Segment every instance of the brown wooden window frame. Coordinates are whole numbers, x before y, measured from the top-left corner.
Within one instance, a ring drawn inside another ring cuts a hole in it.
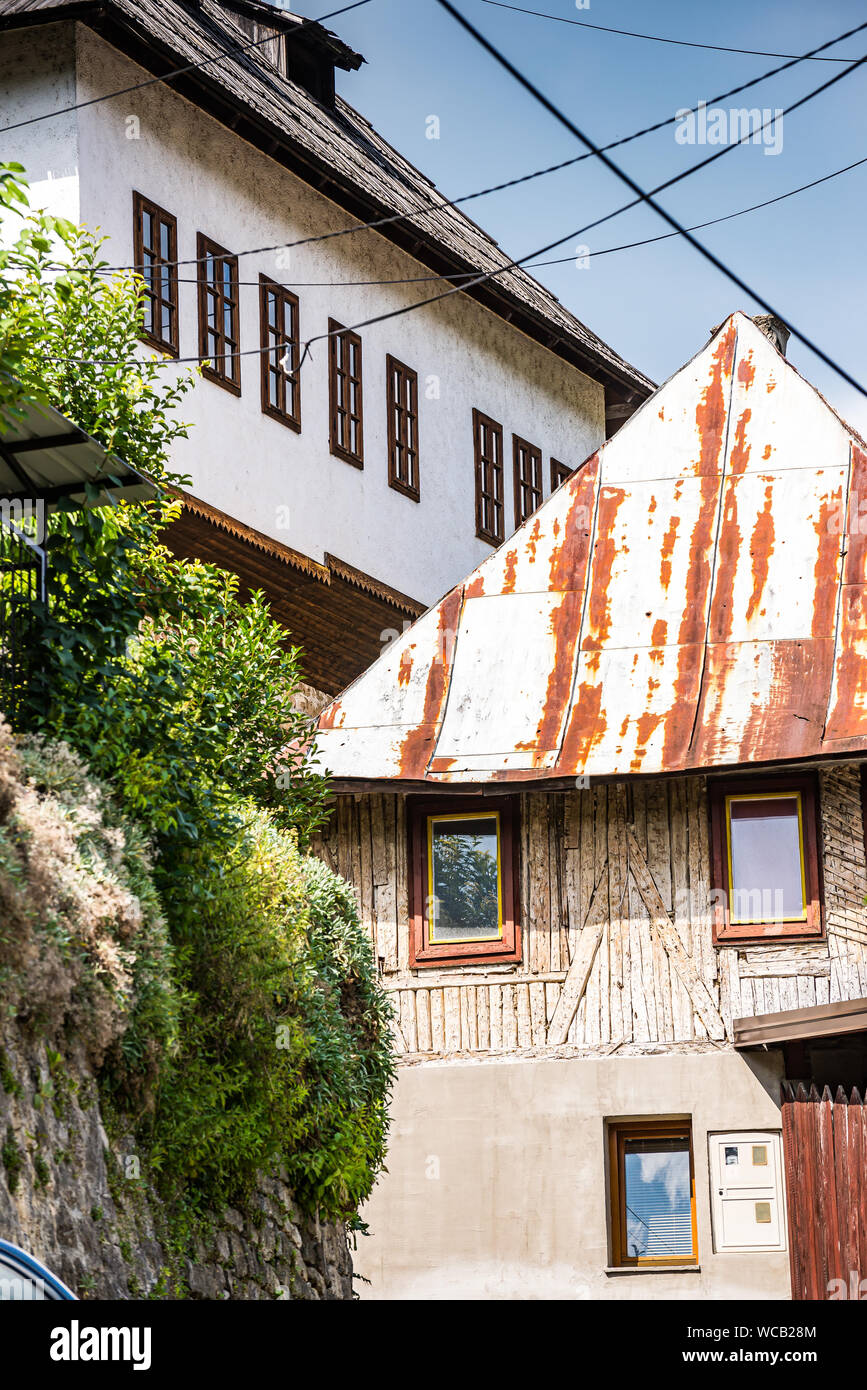
[[[420,502],[419,465],[418,376],[415,371],[388,353],[386,360],[387,386],[387,422],[389,486],[416,502]]]
[[[300,358],[300,329],[299,324],[300,302],[296,294],[261,273],[259,277],[260,297],[261,398],[261,409],[264,414],[296,432],[301,432],[301,381],[297,368]],[[285,314],[288,308],[290,329],[288,334],[282,334],[270,323],[270,298],[275,300],[276,312],[283,314],[282,323],[286,322]],[[297,373],[294,377],[289,377],[279,364],[289,350],[291,361]],[[271,383],[276,384],[277,404],[271,400]]]
[[[144,342],[172,357],[179,356],[179,321],[177,247],[177,218],[134,189],[133,198],[134,265],[145,282],[145,303],[149,304],[152,324],[156,324],[159,310],[159,332],[142,326],[139,336]],[[161,226],[168,230],[168,255],[164,256],[159,245],[146,248],[144,236],[144,219],[147,214],[152,218],[158,240]],[[168,266],[168,297],[152,288],[157,278],[162,285],[162,277],[157,274],[162,266]],[[171,328],[168,338],[162,335],[162,308],[168,306]],[[152,279],[147,279],[146,266],[152,271]]]
[[[550,484],[552,493],[573,474],[574,470],[552,456],[550,459]]]
[[[694,1266],[698,1264],[697,1218],[694,1152],[691,1120],[687,1119],[663,1119],[654,1117],[640,1120],[608,1121],[609,1207],[609,1223],[611,1242],[611,1265],[617,1268],[661,1268]],[[626,1219],[624,1159],[625,1155],[625,1141],[630,1138],[648,1139],[686,1139],[689,1147],[692,1256],[650,1257],[625,1255],[627,1226]]]
[[[513,433],[512,438],[515,529],[536,512],[543,500],[543,483],[542,450],[523,438]]]
[[[491,417],[474,407],[473,412],[473,427],[476,513],[476,536],[494,546],[500,546],[505,540],[504,521],[505,507],[503,453],[503,427]],[[484,453],[483,431],[487,431],[495,444],[493,455]],[[494,518],[499,520],[499,525],[495,530],[485,525],[486,501],[489,511],[493,510]]]
[[[817,941],[826,937],[822,899],[822,871],[820,847],[818,781],[814,772],[802,775],[775,776],[713,781],[708,786],[711,845],[711,869],[713,896],[713,938],[716,945],[752,945],[784,940]],[[730,890],[726,797],[777,795],[798,792],[801,806],[801,839],[806,907],[806,919],[735,923],[730,922]]]
[[[418,968],[468,965],[487,962],[512,963],[521,961],[521,942],[519,894],[520,877],[518,853],[518,809],[514,797],[457,797],[410,798],[407,805],[410,870],[410,967]],[[428,819],[433,816],[456,814],[469,816],[499,812],[501,893],[502,903],[502,935],[498,940],[488,941],[430,943],[428,911]]]
[[[202,360],[202,376],[236,395],[241,396],[240,335],[240,315],[238,273],[238,258],[199,231],[197,235],[198,281],[199,355]],[[212,332],[220,349],[215,351],[210,341],[212,333],[208,326],[208,297],[213,297],[221,308],[229,303],[231,318],[231,332],[228,336],[225,331],[224,314],[220,313],[220,330]],[[230,295],[226,295],[223,288],[211,288],[205,271],[209,260],[230,270]]]
[[[360,469],[364,467],[362,342],[361,337],[329,317],[328,323],[329,341],[329,442],[332,455]],[[356,453],[341,442],[340,417],[356,421],[358,446]],[[351,364],[347,367],[340,353],[355,350],[357,371],[353,372]],[[353,383],[356,387],[357,411],[352,411],[351,400]]]

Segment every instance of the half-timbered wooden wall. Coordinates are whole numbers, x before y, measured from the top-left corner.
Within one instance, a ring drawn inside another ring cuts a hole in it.
[[[826,943],[715,948],[712,942],[708,819],[705,780],[699,776],[598,785],[569,792],[520,792],[522,960],[519,964],[409,970],[408,880],[405,806],[402,794],[341,796],[317,851],[355,886],[363,920],[375,942],[386,987],[395,994],[399,1017],[398,1048],[408,1054],[637,1049],[683,1044],[725,1045],[734,1018],[867,996],[867,881],[857,765],[847,763],[820,771]]]

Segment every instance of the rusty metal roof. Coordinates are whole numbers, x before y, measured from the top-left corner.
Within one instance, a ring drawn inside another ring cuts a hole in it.
[[[487,783],[533,779],[661,773],[797,759],[867,748],[867,448],[748,318],[739,312],[726,321],[703,350],[674,376],[495,553],[407,631],[319,718],[322,764],[338,779]]]

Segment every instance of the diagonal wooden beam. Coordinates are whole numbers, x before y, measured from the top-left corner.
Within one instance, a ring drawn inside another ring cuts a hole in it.
[[[563,983],[559,999],[547,1031],[547,1044],[560,1045],[566,1041],[569,1028],[584,992],[605,927],[608,915],[607,860],[595,885],[593,894],[580,935],[576,952]]]
[[[629,869],[650,918],[651,926],[661,941],[672,963],[711,1039],[724,1040],[726,1036],[725,1025],[709,991],[684,947],[665,907],[632,828],[627,827],[627,838],[629,857]]]

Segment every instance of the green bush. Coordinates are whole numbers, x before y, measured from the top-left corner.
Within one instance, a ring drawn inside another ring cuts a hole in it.
[[[163,1081],[149,1139],[151,1161],[168,1196],[192,1188],[210,1205],[242,1201],[263,1171],[278,1163],[287,1172],[301,1204],[326,1214],[347,1217],[369,1192],[383,1159],[392,1068],[386,997],[378,985],[374,956],[360,925],[347,887],[317,861],[301,856],[294,835],[276,828],[268,816],[258,811],[230,855],[218,864],[195,847],[189,854],[191,892],[173,911],[175,948],[183,994],[182,1049]]]

